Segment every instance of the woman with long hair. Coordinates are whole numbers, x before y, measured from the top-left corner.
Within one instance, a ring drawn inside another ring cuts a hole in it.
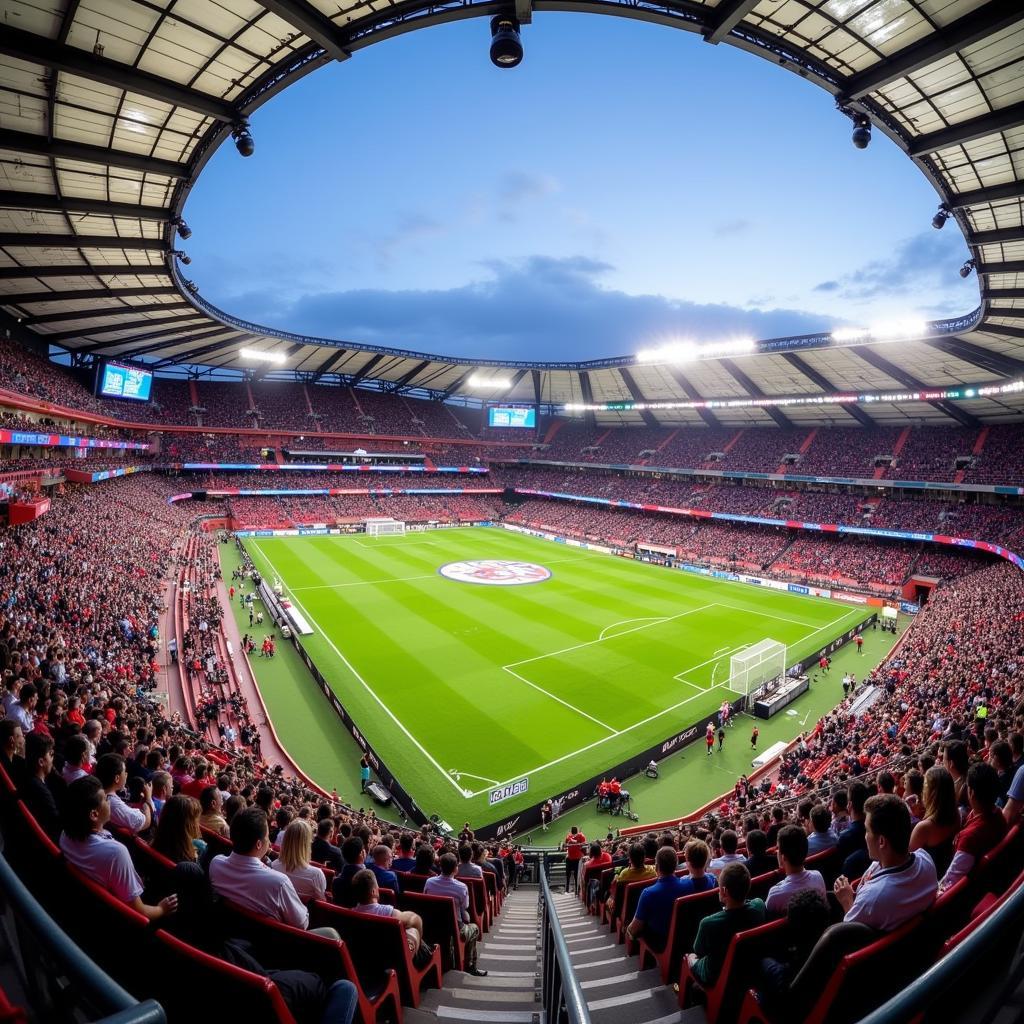
[[[936,874],[941,878],[952,860],[954,839],[962,826],[957,801],[956,789],[952,775],[943,766],[935,765],[928,769],[924,778],[923,801],[923,817],[914,828],[911,837],[910,850],[924,849],[935,863]]]
[[[288,824],[281,835],[281,848],[279,858],[271,865],[273,869],[281,872],[290,878],[298,896],[302,901],[326,899],[326,877],[321,869],[311,865],[313,832],[309,824],[305,819],[297,818]]]
[[[200,822],[201,806],[197,799],[183,795],[177,795],[169,798],[163,805],[152,846],[155,850],[176,863],[184,861],[195,862],[204,854],[207,846],[201,838]]]

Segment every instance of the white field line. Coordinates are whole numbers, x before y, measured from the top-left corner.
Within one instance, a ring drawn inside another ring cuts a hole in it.
[[[462,797],[466,795],[460,785],[450,776],[381,699],[338,648],[330,637],[301,604],[296,597],[295,602],[310,623],[314,625],[342,662],[394,723],[420,752],[454,788]],[[254,545],[279,580],[283,578],[255,540]]]
[[[365,541],[356,539],[352,543],[365,548],[372,549],[378,546],[398,546],[402,547],[417,544],[432,546],[441,546],[436,540],[418,538],[406,541],[403,535],[403,539],[400,544],[388,545],[372,544]],[[383,536],[376,539],[380,540],[391,539]]]
[[[463,772],[453,769],[450,774],[458,780],[462,777],[476,779],[483,782],[488,783],[493,787],[499,784],[494,780],[467,772]]]
[[[586,752],[620,735],[628,733],[680,708],[693,701],[704,697],[715,690],[731,690],[726,683],[720,683],[691,697],[685,699],[611,735],[597,740],[585,746],[530,770],[518,772],[515,776],[502,781],[499,785],[504,785],[518,778],[535,774],[557,765],[570,758]],[[852,609],[832,622],[794,641],[787,648],[799,645],[829,626],[836,624],[859,609]],[[678,674],[684,675],[715,660],[711,658]],[[481,790],[467,795],[467,799],[478,797],[489,790]]]
[[[599,635],[599,640],[604,640],[607,632],[618,626],[627,624],[633,622],[662,622],[666,621],[666,617],[651,616],[653,617],[638,617],[620,621],[612,624],[602,629]]]
[[[327,589],[337,589],[370,585],[379,585],[394,582],[404,582],[436,578],[441,579],[438,572],[408,577],[396,577],[366,581],[358,581],[329,585],[318,585],[290,588],[290,593]]]
[[[617,731],[611,726],[561,698],[516,672],[511,667],[506,665],[503,670],[535,690],[541,693],[572,711],[602,727],[613,735],[618,735]]]

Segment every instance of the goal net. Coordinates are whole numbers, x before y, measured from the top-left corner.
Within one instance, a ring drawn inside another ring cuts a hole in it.
[[[405,534],[406,530],[406,522],[387,518],[374,518],[365,520],[365,532],[367,536],[385,536]]]
[[[768,682],[785,675],[787,648],[785,644],[769,639],[757,643],[730,657],[729,687],[735,691],[748,696]]]

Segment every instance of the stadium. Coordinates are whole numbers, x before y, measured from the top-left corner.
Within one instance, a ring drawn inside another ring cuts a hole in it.
[[[7,0],[0,37],[0,827],[4,927],[0,1020],[163,1024],[237,1016],[274,1024],[460,1021],[482,1024],[783,1024],[1014,1019],[1024,978],[1024,348],[1024,10],[1015,0],[770,0],[343,4],[317,0],[59,0],[49,5]],[[186,205],[224,155],[250,166],[265,154],[256,113],[316,71],[413,30],[480,18],[495,76],[514,88],[524,52],[554,13],[610,14],[679,30],[800,77],[850,134],[849,159],[884,135],[935,191],[931,227],[961,234],[969,252],[959,278],[978,281],[977,308],[960,315],[747,339],[671,341],[630,354],[560,361],[387,345],[271,327],[214,305],[190,264]]]

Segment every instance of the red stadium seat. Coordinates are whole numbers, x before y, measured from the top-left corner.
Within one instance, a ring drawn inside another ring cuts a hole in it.
[[[463,970],[465,961],[465,944],[462,938],[455,901],[450,896],[432,895],[407,891],[400,894],[397,905],[399,909],[413,911],[421,917],[424,923],[424,940],[438,947],[441,953],[444,970]]]
[[[635,915],[641,892],[655,881],[655,879],[631,882],[626,885],[622,906],[622,911],[617,923],[617,932],[618,942],[626,942],[626,952],[630,954],[634,951],[632,940],[626,935],[626,928]]]
[[[707,891],[682,897],[675,901],[667,940],[664,949],[656,949],[642,933],[638,941],[638,951],[641,970],[657,965],[664,985],[678,974],[680,962],[688,952],[692,951],[698,927],[703,918],[721,910],[721,898],[717,887]]]

